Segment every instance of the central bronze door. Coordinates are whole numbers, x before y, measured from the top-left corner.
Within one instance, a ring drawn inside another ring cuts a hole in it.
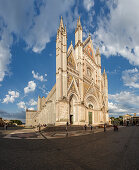
[[[92,112],[88,112],[89,124],[92,124]]]

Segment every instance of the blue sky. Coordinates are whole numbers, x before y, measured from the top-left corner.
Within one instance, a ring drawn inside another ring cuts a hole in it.
[[[0,117],[25,120],[25,108],[36,109],[36,106],[38,95],[46,97],[48,93],[55,83],[56,51],[55,52],[56,40],[56,33],[59,26],[60,18],[63,15],[63,20],[66,25],[67,29],[68,46],[70,45],[71,39],[74,45],[74,33],[78,17],[80,16],[83,29],[83,39],[85,40],[90,32],[95,50],[98,46],[100,49],[102,60],[102,70],[105,68],[108,77],[109,107],[109,114],[115,116],[122,115],[128,113],[139,113],[139,37],[139,12],[138,8],[139,4],[138,0],[110,0],[39,0],[0,0]]]

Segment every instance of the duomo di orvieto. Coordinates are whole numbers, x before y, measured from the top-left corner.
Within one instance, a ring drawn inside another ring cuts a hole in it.
[[[82,125],[89,124],[96,125],[100,124],[109,123],[108,108],[108,83],[107,76],[104,69],[103,75],[101,73],[101,58],[100,53],[98,48],[95,53],[93,46],[90,34],[84,42],[82,39],[82,32],[83,32],[80,20],[80,17],[77,22],[77,26],[75,30],[75,45],[73,48],[72,42],[67,50],[67,38],[66,25],[64,28],[62,17],[61,18],[60,25],[57,31],[56,44],[56,83],[51,90],[47,97],[38,97],[37,111],[26,110],[26,126],[34,126],[40,124],[45,124],[64,125],[68,122],[74,125]]]

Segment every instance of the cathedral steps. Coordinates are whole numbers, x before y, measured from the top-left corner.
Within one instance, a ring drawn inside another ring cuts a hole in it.
[[[66,131],[68,128],[68,131],[73,131],[80,130],[84,130],[84,126],[74,125],[69,125],[68,127],[64,125],[60,125],[62,126],[57,126],[49,127],[49,126],[44,128],[42,131],[47,132],[61,131]]]
[[[41,131],[48,132],[63,131],[67,131],[65,130],[72,131],[85,130],[85,127],[80,125],[70,125],[67,127],[66,125],[63,125],[59,126],[55,126],[51,127],[53,126],[49,127],[50,126],[43,128],[43,130]],[[89,125],[88,127],[87,125],[86,130],[90,130],[91,129]],[[97,129],[95,128],[100,128],[96,126],[94,127],[93,128]]]

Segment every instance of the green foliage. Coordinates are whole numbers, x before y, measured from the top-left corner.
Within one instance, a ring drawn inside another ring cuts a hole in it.
[[[110,117],[111,121],[112,124],[115,125],[113,124],[119,125],[123,125],[123,116],[120,116],[116,118],[114,117]]]
[[[15,123],[18,125],[22,125],[22,121],[18,120],[10,120],[10,121],[12,124]]]

